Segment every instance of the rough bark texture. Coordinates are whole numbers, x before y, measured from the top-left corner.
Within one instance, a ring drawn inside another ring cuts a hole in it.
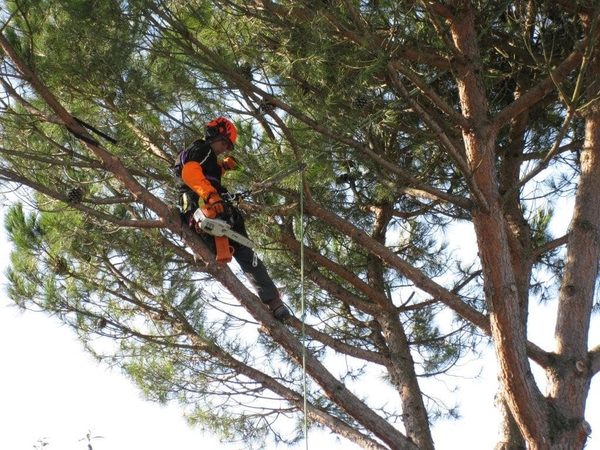
[[[528,115],[524,113],[516,117],[510,124],[509,138],[509,145],[501,156],[501,164],[499,170],[500,193],[504,201],[504,214],[509,232],[508,238],[513,270],[515,274],[520,305],[520,318],[523,328],[527,326],[529,302],[529,284],[532,272],[531,245],[531,231],[520,207],[520,190],[513,188],[519,183]],[[498,392],[497,406],[499,409],[502,422],[500,426],[500,441],[496,449],[513,450],[525,449],[525,443],[518,427],[506,402],[502,387]],[[520,95],[518,87],[514,99],[518,99]]]
[[[585,139],[580,158],[581,173],[569,235],[563,280],[561,286],[555,332],[557,361],[553,369],[549,371],[551,412],[549,419],[552,424],[552,440],[556,449],[582,448],[586,441],[590,430],[584,419],[585,407],[591,380],[590,367],[588,357],[588,336],[600,255],[600,106],[597,100],[584,110],[585,122]],[[597,96],[600,71],[600,52],[597,45],[590,62],[586,85],[590,96]]]
[[[451,24],[452,37],[459,54],[456,65],[460,102],[463,113],[471,122],[471,127],[463,130],[463,138],[474,181],[486,200],[488,208],[479,207],[474,211],[473,218],[484,275],[484,284],[490,311],[491,329],[499,365],[499,378],[504,389],[506,401],[521,431],[532,448],[546,448],[549,444],[544,400],[532,377],[526,352],[526,331],[521,316],[521,301],[510,248],[510,228],[502,212],[503,208],[495,162],[495,137],[489,125],[485,90],[479,77],[481,69],[472,7],[470,2],[455,2],[455,14]]]
[[[505,397],[503,393],[499,391],[496,403],[497,408],[499,409],[501,420],[499,431],[499,440],[494,450],[526,450],[527,448],[526,444],[522,436],[518,426],[504,398]]]

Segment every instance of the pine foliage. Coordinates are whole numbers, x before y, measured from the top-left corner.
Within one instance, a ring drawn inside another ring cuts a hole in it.
[[[295,319],[284,332],[281,324],[261,320],[259,299],[238,288],[227,273],[189,251],[197,243],[165,215],[177,205],[177,182],[171,169],[178,152],[203,133],[203,124],[219,114],[234,118],[241,134],[235,153],[242,169],[227,175],[227,184],[233,192],[251,189],[239,204],[265,263],[297,316],[305,291],[311,427],[324,427],[366,448],[433,448],[432,429],[437,418],[457,416],[456,409],[428,396],[437,383],[447,383],[457,364],[483,350],[482,341],[503,345],[490,321],[502,312],[492,288],[494,268],[480,255],[497,242],[482,217],[499,209],[511,272],[521,314],[513,321],[526,330],[528,305],[538,300],[560,302],[558,288],[565,279],[565,239],[550,230],[560,202],[577,194],[583,171],[580,155],[599,92],[594,80],[598,33],[591,2],[451,2],[366,1],[108,0],[38,1],[5,1],[1,36],[71,115],[87,126],[88,138],[74,133],[6,51],[1,56],[0,177],[22,197],[9,210],[5,224],[14,247],[9,274],[9,296],[23,308],[45,310],[73,328],[89,350],[101,360],[124,369],[151,400],[180,402],[191,421],[256,449],[271,441],[292,443],[302,438],[300,323]],[[518,349],[554,374],[555,356],[525,341]],[[474,231],[480,256],[459,252],[465,227]],[[461,43],[462,18],[472,17],[474,55]],[[392,396],[370,398],[364,384],[378,384]],[[533,445],[527,425],[519,423],[521,432],[510,438]],[[304,245],[306,285],[300,286],[300,245]],[[304,202],[304,242],[300,242],[300,202]],[[477,172],[489,169],[494,190]],[[471,106],[485,105],[484,115],[472,116]],[[113,168],[112,161],[122,163],[126,175]],[[112,159],[104,159],[98,148],[106,150]],[[485,141],[484,152],[472,143]]]

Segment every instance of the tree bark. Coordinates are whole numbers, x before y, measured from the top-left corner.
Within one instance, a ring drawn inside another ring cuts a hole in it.
[[[518,281],[514,271],[509,239],[510,231],[503,213],[502,200],[499,190],[498,174],[495,165],[495,135],[489,121],[485,91],[481,78],[481,64],[474,21],[473,7],[469,1],[454,1],[454,16],[450,23],[452,38],[458,53],[455,64],[461,109],[470,122],[471,127],[463,129],[463,138],[475,184],[486,199],[487,209],[480,205],[473,211],[473,221],[476,232],[479,252],[484,275],[484,288],[490,311],[491,330],[499,366],[499,378],[505,394],[505,400],[531,449],[543,449],[549,446],[545,402],[532,376],[526,352],[526,330],[521,319],[521,304],[519,296]]]
[[[526,330],[528,314],[530,281],[532,272],[531,245],[531,231],[520,207],[520,190],[514,188],[519,182],[528,118],[528,112],[524,112],[513,119],[510,125],[508,144],[501,156],[501,161],[499,172],[500,193],[503,200],[503,213],[506,221],[513,271],[516,277],[516,284],[520,307],[520,321]],[[498,391],[497,406],[500,412],[501,421],[500,428],[500,441],[495,450],[516,450],[525,449],[525,443],[518,426],[506,402],[504,390],[501,386]],[[514,94],[515,100],[521,96],[521,88],[518,86]]]
[[[496,405],[500,413],[501,419],[499,434],[499,441],[493,450],[526,450],[527,447],[516,422],[505,399],[505,395],[499,390]]]
[[[415,371],[414,364],[405,330],[397,311],[391,300],[387,299],[381,310],[375,317],[379,324],[389,351],[389,363],[387,367],[391,382],[399,393],[402,406],[403,421],[407,436],[417,445],[420,450],[434,450],[434,444],[431,434],[427,412]],[[392,217],[393,209],[391,205],[385,205],[377,209],[372,236],[376,241],[384,244],[389,222]],[[384,272],[383,262],[371,254],[368,258],[367,269],[369,283],[381,292],[385,293]]]
[[[600,256],[600,104],[597,99],[599,87],[597,82],[600,75],[600,51],[596,45],[586,74],[587,98],[593,102],[584,109],[585,125],[585,137],[580,159],[581,172],[569,234],[563,279],[561,283],[555,332],[557,361],[555,368],[546,372],[550,383],[551,416],[554,442],[557,449],[568,448],[578,449],[584,446],[590,431],[589,426],[584,419],[585,407],[592,375],[588,353],[588,337]]]

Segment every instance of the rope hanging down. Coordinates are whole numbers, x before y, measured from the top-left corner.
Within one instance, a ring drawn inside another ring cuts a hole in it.
[[[303,172],[305,165],[301,164],[300,182],[299,221],[300,258],[300,286],[301,308],[301,313],[302,357],[302,367],[303,375],[302,379],[303,385],[303,401],[304,419],[303,424],[305,444],[306,450],[308,450],[308,427],[307,394],[306,359],[306,339],[305,320],[306,316],[304,282],[304,225],[304,174]]]

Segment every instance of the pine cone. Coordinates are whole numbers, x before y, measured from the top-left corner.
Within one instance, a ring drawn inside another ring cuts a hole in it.
[[[366,107],[369,103],[369,98],[364,95],[360,95],[355,98],[353,102],[353,106],[358,109],[362,109]]]
[[[52,260],[54,271],[59,275],[67,275],[69,272],[69,267],[67,262],[64,258],[60,257],[59,257]]]
[[[68,201],[70,203],[79,203],[82,201],[83,197],[83,192],[82,188],[78,187],[77,187],[70,189],[67,195]]]
[[[253,81],[253,69],[251,65],[247,63],[245,63],[240,66],[239,70],[243,77],[249,81]]]
[[[272,103],[268,101],[262,101],[257,110],[258,114],[266,114],[274,110],[276,106]]]

